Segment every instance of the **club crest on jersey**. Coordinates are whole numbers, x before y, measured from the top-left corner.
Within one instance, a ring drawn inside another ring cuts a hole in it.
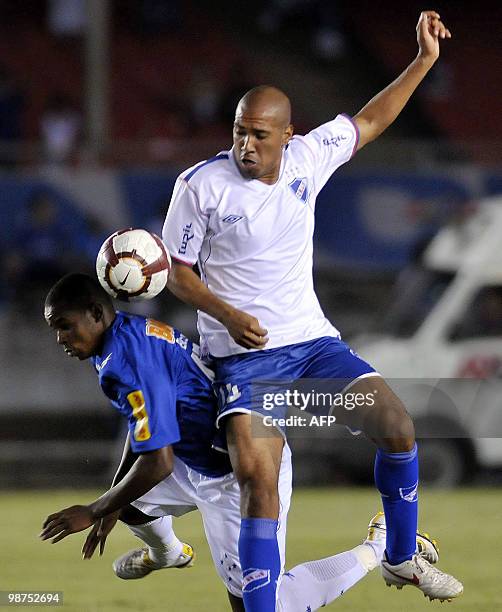
[[[244,572],[244,575],[242,581],[242,591],[247,593],[255,590],[264,587],[270,583],[270,569],[264,569],[250,568]]]
[[[414,486],[408,487],[399,488],[400,495],[402,499],[408,502],[412,503],[418,501],[418,481]]]
[[[293,192],[296,197],[305,203],[307,202],[308,196],[308,183],[307,178],[303,177],[304,178],[295,178],[289,185]]]

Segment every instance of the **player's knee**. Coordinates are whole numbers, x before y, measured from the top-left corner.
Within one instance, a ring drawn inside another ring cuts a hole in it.
[[[150,522],[156,518],[145,514],[133,506],[127,505],[122,508],[118,519],[128,525],[139,525],[144,524]]]
[[[256,486],[246,486],[241,489],[241,514],[243,517],[264,518],[268,518],[277,519],[279,512],[279,497],[277,489],[272,487]]]
[[[385,441],[382,445],[385,449],[391,452],[403,452],[410,451],[413,447],[415,443],[415,434],[413,422],[403,405],[399,404],[390,406],[381,411],[381,417],[380,425],[382,432],[381,436]]]
[[[241,492],[241,508],[243,516],[247,516],[264,517],[277,514],[279,504],[279,495],[275,475],[268,470],[263,469],[264,465],[258,464],[246,463],[245,465],[241,465],[237,472],[237,478]]]

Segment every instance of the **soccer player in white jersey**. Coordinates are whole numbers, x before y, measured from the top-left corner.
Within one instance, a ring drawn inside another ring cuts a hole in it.
[[[242,491],[239,551],[244,576],[251,576],[257,567],[277,577],[280,568],[276,537],[279,503],[277,491],[278,466],[283,442],[281,437],[261,437],[251,430],[251,412],[260,410],[251,403],[251,380],[270,379],[294,380],[304,378],[330,379],[334,391],[370,394],[373,401],[349,411],[339,407],[334,412],[338,422],[363,431],[376,443],[375,482],[382,496],[388,530],[386,552],[381,571],[386,582],[398,586],[413,584],[432,598],[446,599],[463,591],[460,582],[422,562],[415,552],[417,513],[418,463],[413,424],[404,406],[380,376],[341,341],[339,331],[324,317],[312,285],[312,240],[316,196],[333,172],[357,151],[380,135],[396,118],[439,56],[439,41],[452,36],[435,11],[423,11],[417,25],[418,55],[400,76],[364,106],[353,118],[341,115],[303,136],[293,136],[288,96],[274,87],[262,86],[250,90],[237,105],[233,134],[233,148],[182,173],[177,181],[162,235],[175,263],[169,286],[173,293],[198,309],[202,350],[215,359],[221,402],[218,424],[226,429],[231,460]],[[270,612],[275,609],[274,579],[266,586],[256,584],[250,579],[243,592],[247,612]],[[201,279],[191,267],[197,263]]]

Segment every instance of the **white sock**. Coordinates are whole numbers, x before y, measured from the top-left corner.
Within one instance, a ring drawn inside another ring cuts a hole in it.
[[[377,566],[379,562],[372,547],[365,543],[355,548],[330,557],[301,564],[286,572],[283,576],[280,584],[278,597],[280,609],[285,612],[304,612],[308,610],[313,611],[327,605],[345,592],[365,576],[369,570]]]
[[[182,543],[177,537],[172,527],[172,516],[163,516],[141,525],[128,525],[134,535],[141,539],[149,548],[149,557],[153,562],[161,564],[168,564],[176,560],[181,552],[182,548]]]

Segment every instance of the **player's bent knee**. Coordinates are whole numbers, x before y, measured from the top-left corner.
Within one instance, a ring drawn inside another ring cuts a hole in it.
[[[122,508],[118,519],[128,525],[141,525],[150,522],[158,517],[149,516],[145,514],[138,509],[131,505],[127,505]]]
[[[268,518],[277,518],[279,510],[279,498],[277,482],[269,478],[261,479],[254,477],[245,479],[240,482],[241,496],[241,512],[243,517]]]
[[[415,440],[415,435],[413,422],[410,416],[403,407],[403,409],[393,409],[386,411],[384,418],[384,425],[389,433],[388,437],[392,440],[401,441],[400,446],[409,446],[409,448],[400,448],[400,450],[412,450]]]
[[[382,378],[369,379],[376,399],[371,409],[364,414],[362,428],[367,437],[375,441],[378,446],[392,452],[406,452],[413,448],[415,441],[415,434],[413,422],[404,405],[399,398]],[[357,384],[364,385],[370,384],[367,379]]]
[[[379,447],[390,452],[406,452],[413,449],[415,442],[415,434],[413,422],[406,410],[396,409],[393,407],[386,407],[375,415],[377,420],[371,427],[373,435],[371,436],[375,441]]]
[[[241,516],[261,518],[276,518],[279,510],[278,482],[284,444],[283,438],[265,436],[260,427],[262,422],[258,419],[252,422],[250,414],[230,416],[226,424],[228,447],[231,463],[241,490]]]

